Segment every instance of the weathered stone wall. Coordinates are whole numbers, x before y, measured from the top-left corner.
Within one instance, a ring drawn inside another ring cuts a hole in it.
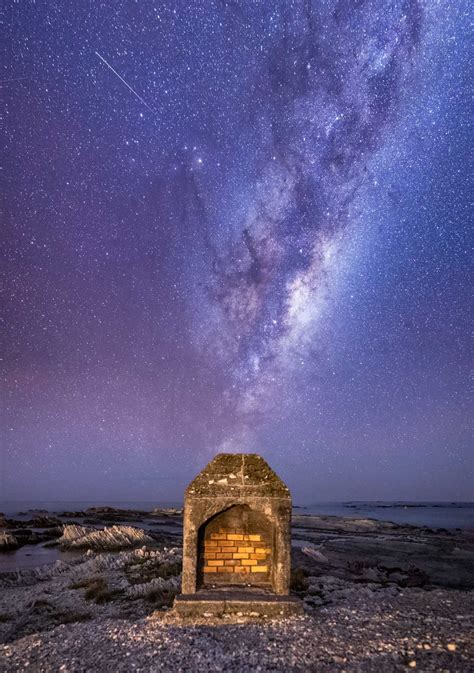
[[[232,531],[225,526],[223,534],[261,535],[266,544],[261,546],[243,545],[253,549],[271,549],[267,559],[249,557],[262,552],[230,552],[250,555],[246,561],[257,561],[257,565],[267,566],[266,573],[238,571],[234,575],[241,572],[247,584],[261,585],[263,580],[268,583],[276,594],[285,595],[289,594],[290,570],[290,547],[291,497],[288,489],[261,457],[255,454],[219,454],[191,483],[185,493],[182,590],[184,594],[193,594],[205,583],[204,576],[218,577],[223,571],[201,573],[199,559],[205,548],[203,544],[206,528],[216,516],[227,511],[240,512]],[[243,521],[243,511],[252,513],[262,524],[258,529],[245,529]],[[216,558],[208,561],[227,561],[240,559]],[[242,563],[241,567],[254,567],[249,563]],[[219,534],[219,528],[211,532]],[[219,553],[229,553],[221,549]]]

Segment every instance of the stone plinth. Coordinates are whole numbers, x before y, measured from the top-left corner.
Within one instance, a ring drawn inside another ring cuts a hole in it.
[[[184,618],[194,618],[202,616],[216,616],[231,615],[280,618],[288,617],[302,614],[302,605],[300,600],[294,596],[262,595],[250,590],[240,590],[239,592],[214,590],[209,592],[201,591],[189,595],[181,594],[175,600],[174,607],[175,613]]]

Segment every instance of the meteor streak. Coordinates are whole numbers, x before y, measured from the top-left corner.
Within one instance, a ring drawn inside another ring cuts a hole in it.
[[[155,111],[124,79],[107,61],[104,57],[97,52],[94,53],[105,63],[105,65],[109,68],[127,87],[136,97],[136,98],[152,112],[154,113]]]
[[[29,77],[25,76],[23,77],[18,77],[0,80],[0,84],[2,84],[12,82],[29,79]]]

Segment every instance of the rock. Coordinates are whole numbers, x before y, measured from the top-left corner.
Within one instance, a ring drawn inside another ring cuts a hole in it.
[[[307,596],[305,597],[304,598],[304,604],[310,607],[318,607],[323,606],[324,602],[321,597],[317,596]]]
[[[99,530],[77,525],[71,524],[65,526],[62,535],[58,541],[64,548],[89,549],[103,551],[118,550],[153,543],[153,539],[140,529],[129,526],[113,526]]]
[[[381,571],[374,567],[364,568],[361,574],[361,578],[370,582],[379,582],[383,581],[386,577],[385,572]]]
[[[156,516],[165,516],[163,517],[172,516],[182,516],[183,512],[183,509],[179,509],[171,507],[169,508],[154,508],[151,513],[151,515]]]
[[[329,559],[317,549],[309,547],[303,547],[301,551],[315,561],[321,563],[325,563],[325,564],[329,563]]]
[[[448,651],[455,652],[457,648],[457,645],[454,643],[448,643],[447,646]]]
[[[398,572],[394,572],[389,575],[389,581],[393,583],[401,585],[405,585],[408,578],[408,576],[402,573]]]
[[[100,507],[92,507],[87,509],[85,514],[88,518],[101,519],[109,521],[120,521],[124,522],[129,521],[142,521],[144,517],[148,515],[148,512],[141,510],[122,509],[111,507],[104,506]]]
[[[31,527],[40,528],[50,528],[54,527],[61,526],[61,521],[58,517],[44,516],[36,516],[31,520],[26,523]]]
[[[5,551],[17,548],[19,545],[17,538],[11,534],[3,531],[0,535],[0,551]]]
[[[181,576],[177,576],[166,579],[160,577],[156,577],[145,583],[141,584],[134,584],[130,586],[126,584],[121,585],[121,588],[125,590],[125,594],[131,598],[145,598],[159,592],[165,593],[165,592],[174,594],[173,596],[177,594],[179,590],[181,582]]]
[[[82,518],[86,516],[86,513],[82,511],[65,511],[58,515],[62,518]]]

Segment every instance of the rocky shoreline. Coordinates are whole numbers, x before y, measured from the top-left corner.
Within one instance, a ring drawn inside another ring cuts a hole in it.
[[[178,509],[146,512],[104,508],[56,515],[34,512],[28,520],[4,520],[3,534],[15,537],[19,530],[41,535],[46,531],[46,543],[81,549],[76,558],[18,572],[0,572],[0,671],[174,671],[395,671],[413,669],[428,671],[471,671],[474,658],[472,637],[474,541],[471,534],[400,525],[372,520],[298,514],[293,517],[293,558],[292,591],[304,601],[305,617],[274,621],[260,617],[203,618],[187,624],[177,621],[170,608],[180,585],[181,548],[180,543],[181,513]],[[42,529],[31,522],[49,524]]]

